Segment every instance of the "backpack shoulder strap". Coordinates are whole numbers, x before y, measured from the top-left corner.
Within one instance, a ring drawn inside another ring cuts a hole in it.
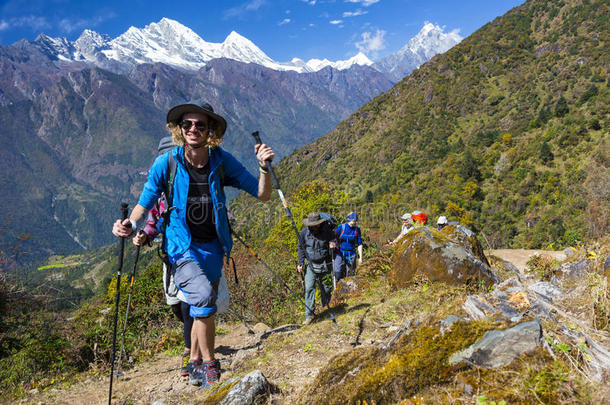
[[[175,175],[177,170],[177,165],[173,155],[173,149],[168,152],[168,165],[166,174],[165,197],[165,207],[161,215],[163,218],[163,225],[161,249],[161,253],[160,255],[163,261],[168,263],[167,258],[166,245],[167,241],[166,236],[166,230],[170,219],[170,215],[173,205],[173,191],[175,179]],[[169,277],[167,277],[167,282],[169,282]]]
[[[173,205],[173,191],[175,179],[175,175],[177,170],[177,165],[175,159],[173,155],[173,150],[170,149],[168,159],[168,167],[166,175],[166,193],[167,209],[170,209]]]
[[[342,236],[345,231],[345,225],[347,224],[341,224],[341,231],[339,237],[340,240]]]

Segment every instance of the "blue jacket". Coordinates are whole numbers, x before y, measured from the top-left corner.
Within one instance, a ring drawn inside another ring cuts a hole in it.
[[[339,225],[335,230],[340,250],[346,252],[354,252],[358,246],[362,245],[361,234],[360,227],[356,226],[353,228],[346,223]]]
[[[186,208],[189,186],[189,177],[185,164],[184,147],[177,147],[172,150],[157,157],[148,174],[148,179],[144,186],[138,202],[143,207],[150,210],[166,188],[169,153],[173,153],[176,164],[176,170],[173,194],[173,208],[171,212],[169,225],[166,231],[166,250],[171,259],[185,252],[191,244],[191,236],[186,219]],[[243,190],[256,197],[258,193],[258,180],[251,175],[237,159],[227,152],[218,147],[211,150],[210,157],[210,170],[209,181],[211,198],[213,203],[217,234],[226,255],[229,256],[233,243],[230,232],[226,209],[226,198],[223,190],[223,186],[232,186]],[[224,172],[224,181],[221,185],[221,177],[219,168],[222,164]]]

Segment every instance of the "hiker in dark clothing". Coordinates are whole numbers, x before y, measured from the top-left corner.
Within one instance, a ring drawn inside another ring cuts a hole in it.
[[[190,307],[190,314],[194,319],[191,335],[191,358],[189,364],[189,375],[191,384],[207,388],[218,381],[220,374],[220,363],[214,357],[215,335],[215,319],[218,282],[221,275],[224,255],[230,255],[232,243],[226,210],[226,199],[223,188],[228,185],[244,190],[263,201],[267,201],[271,194],[271,179],[264,166],[275,157],[272,149],[264,144],[254,145],[254,151],[262,173],[257,181],[234,157],[219,146],[226,129],[226,120],[215,113],[208,103],[202,105],[184,104],[171,108],[167,115],[167,125],[177,146],[171,151],[158,157],[149,171],[148,178],[138,202],[128,219],[115,221],[112,234],[119,237],[129,237],[143,221],[146,215],[169,185],[173,185],[168,201],[172,201],[166,233],[165,249],[168,253],[176,286],[183,292]],[[176,164],[175,174],[169,183],[170,153]]]
[[[333,259],[332,255],[336,245],[334,230],[328,224],[318,213],[310,213],[307,218],[303,220],[305,226],[301,232],[299,238],[298,261],[297,271],[302,272],[304,261],[307,257],[307,267],[305,273],[305,325],[310,323],[314,314],[315,308],[315,299],[316,281],[318,281],[321,291],[321,306],[327,305],[330,299],[331,287],[326,285],[322,279],[331,272]]]
[[[347,222],[339,225],[335,231],[339,247],[339,251],[334,260],[333,269],[335,280],[336,281],[349,276],[354,276],[357,265],[361,265],[363,260],[363,248],[360,229],[357,225],[358,217],[356,213],[352,212],[346,218]],[[358,260],[356,263],[356,252],[358,255]]]

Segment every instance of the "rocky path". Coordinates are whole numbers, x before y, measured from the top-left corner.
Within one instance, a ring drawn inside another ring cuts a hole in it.
[[[243,325],[221,324],[219,328],[226,332],[216,337],[216,355],[220,359],[223,369],[222,382],[245,371],[240,365],[248,361],[245,370],[254,367],[260,369],[268,379],[283,391],[275,403],[291,403],[303,387],[312,382],[319,370],[333,355],[350,350],[352,337],[348,330],[352,325],[340,325],[342,332],[337,334],[327,318],[302,329],[296,324],[271,334],[263,324],[255,325],[250,331]],[[201,403],[206,396],[188,383],[188,377],[179,376],[180,356],[160,353],[152,359],[124,372],[124,376],[113,382],[113,404],[186,404]],[[101,376],[91,376],[68,387],[40,392],[31,392],[28,397],[19,402],[23,404],[104,404],[108,402],[108,376],[106,372]],[[547,255],[562,261],[565,257],[564,252],[516,249],[503,249],[485,252],[512,263],[521,271],[526,270],[526,263],[533,254]],[[282,345],[282,356],[269,359],[266,350]],[[315,339],[324,339],[324,345],[318,343]]]
[[[537,254],[543,256],[547,256],[557,260],[562,261],[566,259],[566,254],[562,251],[535,250],[519,249],[497,249],[484,252],[488,256],[492,255],[509,262],[516,266],[521,272],[525,271],[527,267],[526,263],[532,256]]]
[[[238,367],[246,361],[260,369],[269,380],[282,388],[282,397],[278,403],[290,403],[290,399],[297,395],[301,388],[309,383],[329,358],[316,350],[302,350],[310,332],[304,331],[303,336],[289,342],[290,336],[302,327],[298,325],[287,325],[271,331],[263,324],[254,325],[250,331],[244,325],[222,324],[218,328],[226,332],[216,338],[216,356],[221,362],[223,370],[221,382],[245,372]],[[159,353],[151,360],[142,363],[133,368],[124,370],[124,375],[113,382],[113,404],[185,404],[204,403],[205,394],[189,384],[188,377],[179,376],[180,356]],[[91,376],[68,387],[56,388],[43,392],[32,391],[29,396],[18,403],[23,404],[106,404],[108,400],[109,381],[107,371],[101,376]],[[349,337],[335,334],[326,336],[329,351],[336,353],[349,348]],[[286,345],[281,358],[266,359],[266,348],[280,343]],[[325,331],[331,327],[328,319],[311,325]]]

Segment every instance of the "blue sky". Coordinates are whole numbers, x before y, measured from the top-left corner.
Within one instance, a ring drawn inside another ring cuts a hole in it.
[[[192,29],[205,40],[211,42],[222,42],[231,31],[236,31],[251,40],[272,58],[278,61],[287,61],[295,57],[307,60],[311,58],[338,60],[346,59],[361,51],[374,60],[397,51],[428,22],[443,26],[446,32],[458,30],[461,36],[465,37],[517,5],[522,4],[523,0],[264,0],[166,1],[146,0],[0,0],[0,45],[9,45],[23,38],[33,40],[41,31],[53,37],[64,37],[74,41],[85,28],[115,37],[123,33],[131,26],[141,28],[164,17],[174,19]]]

